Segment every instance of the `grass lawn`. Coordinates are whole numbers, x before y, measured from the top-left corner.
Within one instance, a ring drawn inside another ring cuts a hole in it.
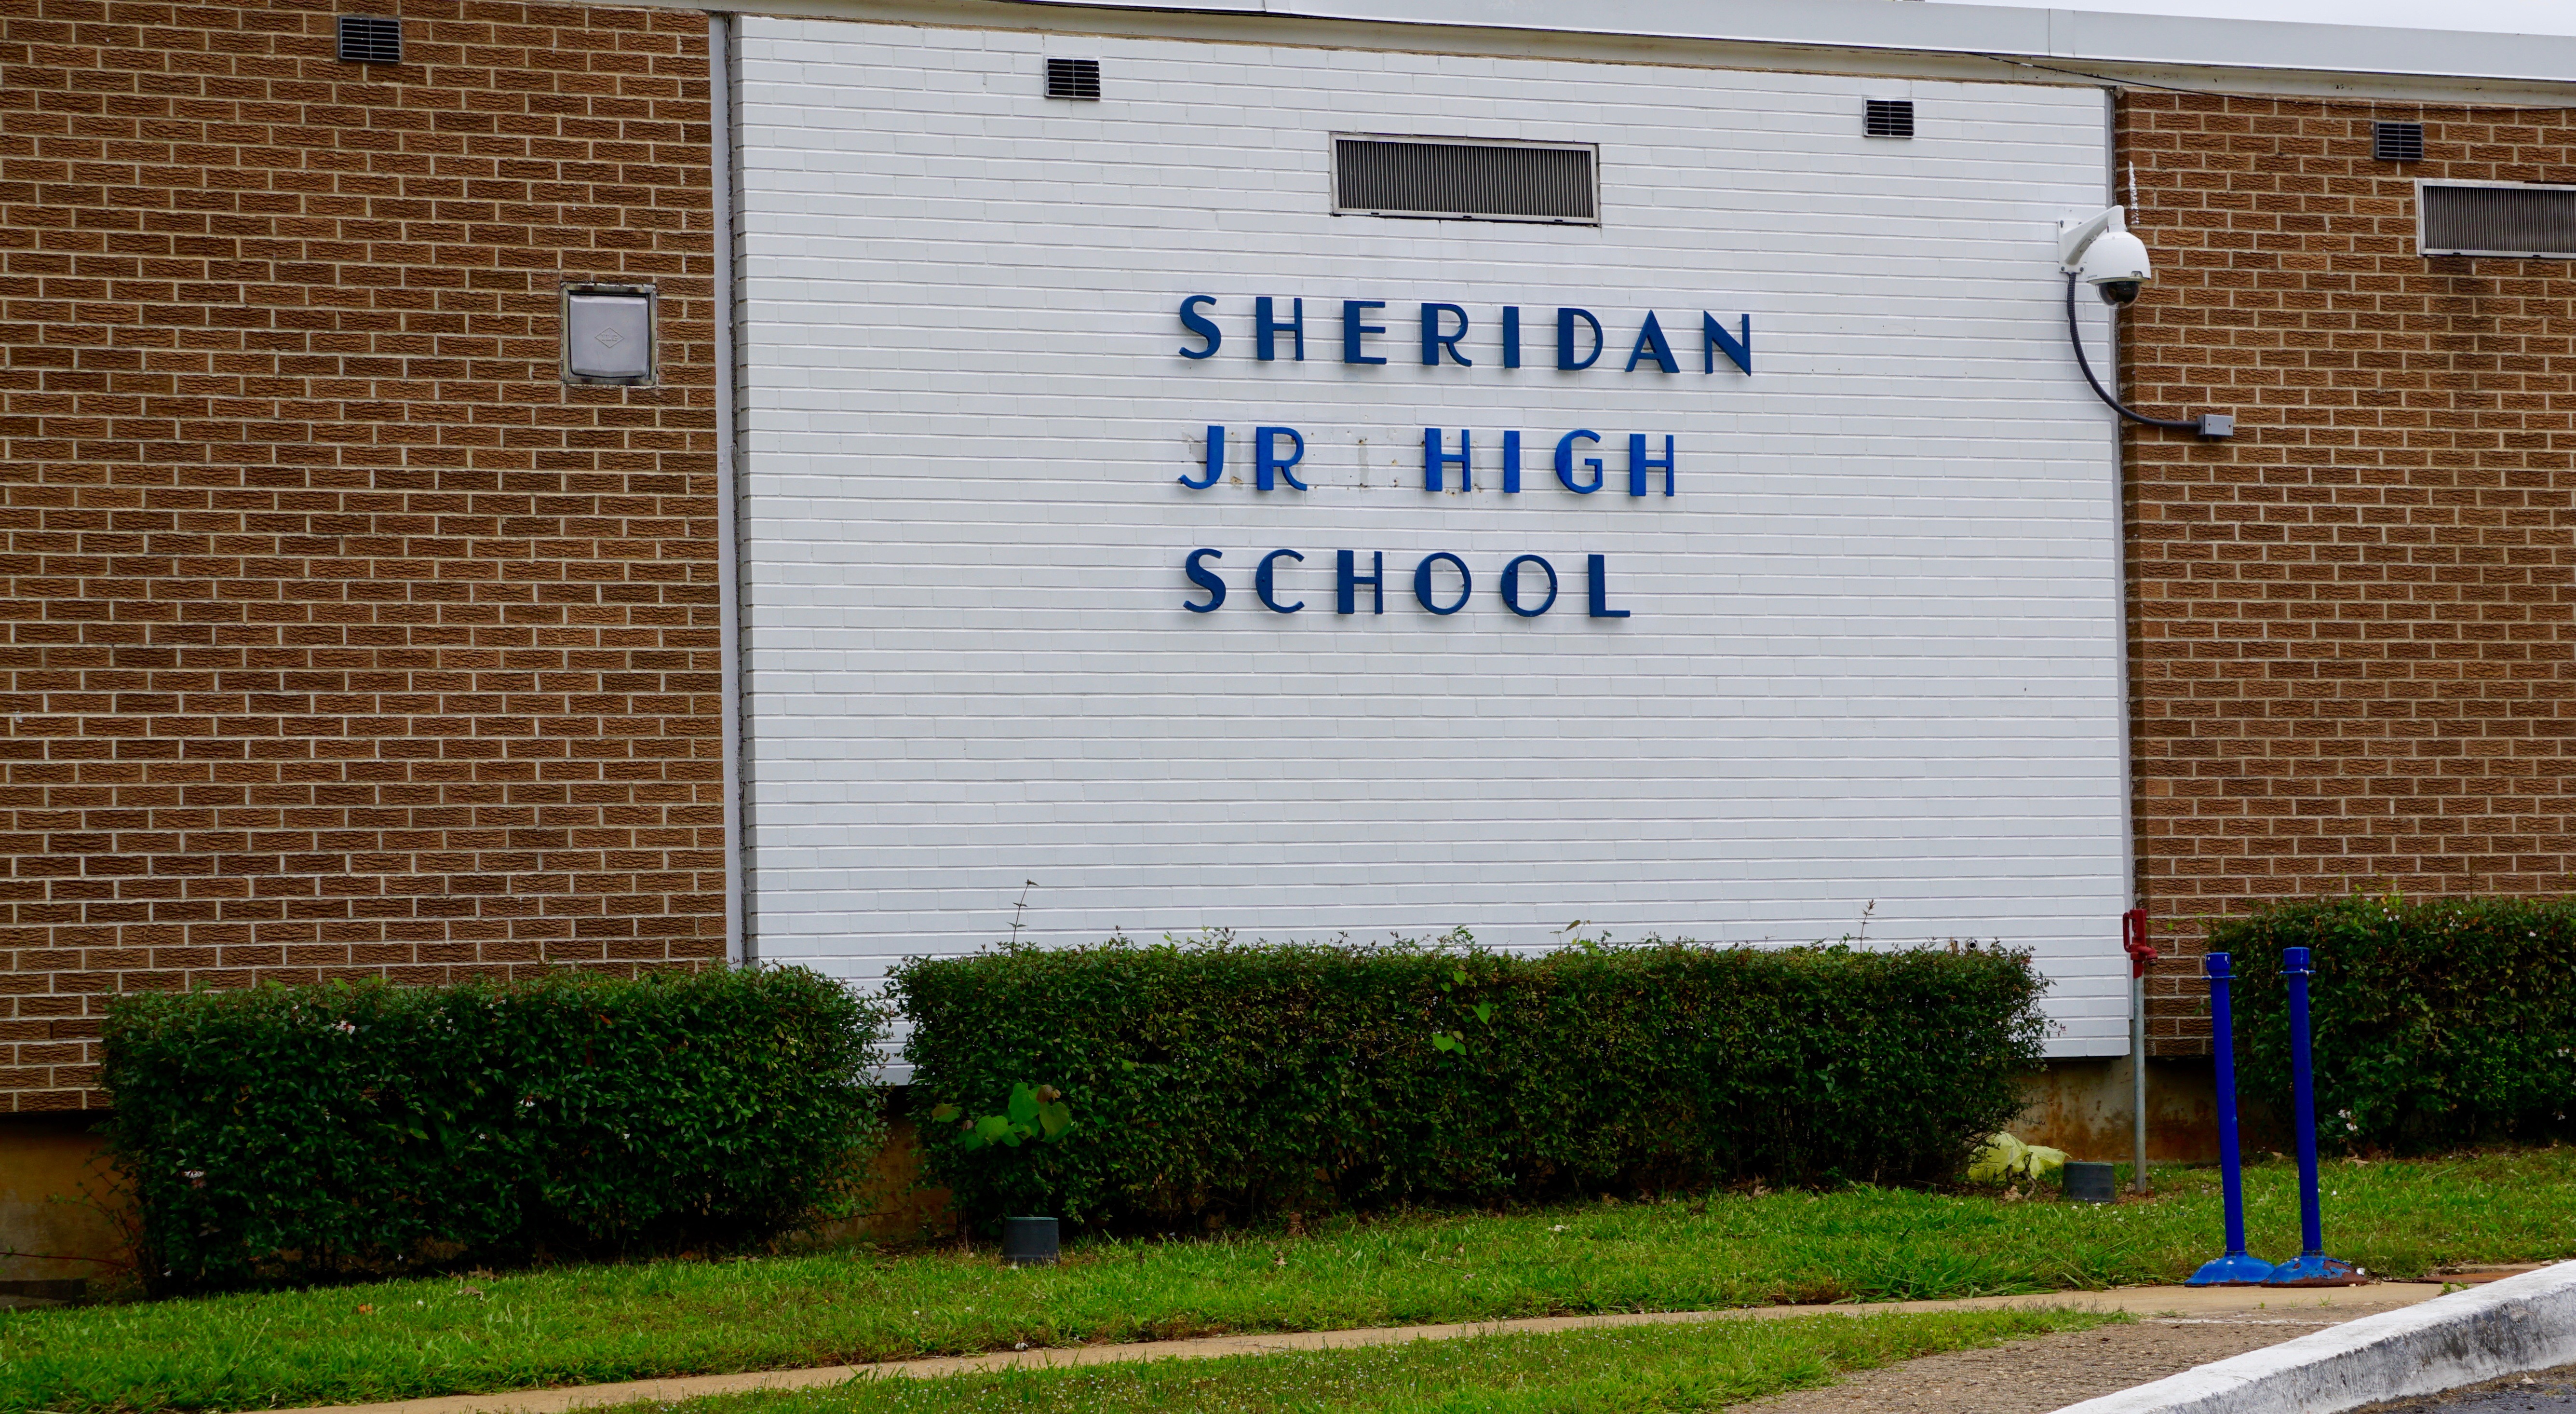
[[[1327,1224],[1303,1238],[1254,1233],[1208,1242],[1076,1244],[1062,1267],[1012,1271],[985,1254],[844,1252],[729,1262],[610,1265],[0,1315],[0,1414],[286,1407],[1012,1348],[1252,1330],[1305,1330],[1552,1314],[2030,1292],[2178,1280],[2218,1249],[2219,1214],[2214,1170],[2159,1169],[2157,1201],[2101,1207],[1864,1188],[1654,1203],[1590,1204],[1508,1214],[1425,1214]],[[2576,1254],[2576,1148],[2328,1168],[2328,1250],[2388,1276],[2418,1276],[2443,1263],[2549,1260]],[[2295,1169],[2272,1161],[2247,1172],[2254,1251],[2277,1258],[2297,1251]]]
[[[1838,1375],[1931,1354],[2119,1321],[2126,1317],[2058,1310],[1780,1320],[1411,1342],[1401,1346],[960,1376],[929,1380],[869,1379],[821,1390],[692,1400],[688,1414],[931,1414],[994,1410],[1111,1414],[1189,1410],[1210,1414],[1309,1414],[1340,1409],[1392,1414],[1468,1411],[1607,1414],[1706,1410],[1772,1393],[1833,1382]]]

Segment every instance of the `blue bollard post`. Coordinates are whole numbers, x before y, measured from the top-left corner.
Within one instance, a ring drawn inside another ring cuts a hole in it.
[[[2225,1254],[2202,1265],[2185,1283],[2191,1287],[2261,1285],[2272,1273],[2275,1265],[2247,1253],[2245,1230],[2236,1085],[2233,1067],[2232,1018],[2229,954],[2209,954],[2203,961],[2209,984],[2215,1062],[2220,1156],[2225,1219]]]
[[[2288,984],[2294,1090],[2294,1114],[2300,1170],[2303,1249],[2301,1256],[2276,1266],[2264,1286],[2317,1287],[2368,1284],[2367,1274],[2347,1261],[2323,1254],[2312,1068],[2309,981],[2312,969],[2310,948],[2284,948],[2283,968]]]

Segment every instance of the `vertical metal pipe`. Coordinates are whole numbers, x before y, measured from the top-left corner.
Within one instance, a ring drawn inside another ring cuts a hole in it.
[[[2222,952],[2206,955],[2203,968],[2209,983],[2226,1249],[2226,1253],[2203,1264],[2185,1283],[2192,1287],[2265,1285],[2278,1273],[2274,1265],[2246,1253],[2247,1245],[2233,1043],[2230,956]]]
[[[2142,967],[2133,966],[2131,1052],[2133,1067],[2133,1191],[2142,1194],[2148,1191],[2146,1043],[2146,981]]]
[[[2131,1026],[2133,1161],[2132,1191],[2141,1194],[2149,1191],[2147,1143],[2147,1082],[2146,975],[2157,954],[2147,940],[2147,914],[2143,908],[2131,908],[2123,913],[2123,944],[2131,965]]]
[[[2314,1094],[2310,997],[2311,950],[2302,946],[2283,949],[2283,969],[2287,979],[2290,1011],[2295,1120],[2300,1171],[2303,1254],[2276,1267],[2263,1284],[2276,1287],[2320,1287],[2365,1284],[2369,1279],[2366,1271],[2323,1252]]]
[[[2204,968],[2209,982],[2215,1068],[2218,1130],[2224,1213],[2226,1254],[2232,1257],[2246,1254],[2246,1240],[2236,1083],[2233,1062],[2230,955],[2218,953],[2205,956]]]
[[[2141,736],[2130,693],[2134,635],[2127,568],[2125,433],[2117,419],[2103,426],[2108,469],[2107,503],[2111,525],[2109,568],[2117,617],[2111,626],[2123,645],[2115,657],[2121,746],[2119,755],[2122,865],[2132,906],[2124,915],[2125,940],[2132,959],[2132,1005],[2133,1193],[2148,1191],[2146,1140],[2146,1058],[2145,983],[2136,952],[2144,937],[2135,824],[2137,751]],[[2118,203],[2119,91],[2107,86],[2102,91],[2102,149],[2105,160],[2105,205]],[[2118,319],[2111,318],[2108,344],[2115,374],[2122,354]],[[2129,206],[2132,216],[2138,213],[2133,189]]]
[[[2303,1257],[2322,1257],[2322,1233],[2312,1071],[2309,990],[2311,950],[2302,946],[2283,949],[2283,965],[2288,983],[2294,1090],[2294,1111],[2300,1172]]]
[[[746,789],[742,742],[737,515],[735,320],[733,254],[734,181],[736,129],[732,111],[732,16],[720,13],[708,14],[712,212],[713,350],[716,374],[714,398],[717,534],[721,785],[727,960],[741,966],[758,960],[745,895],[743,799]]]

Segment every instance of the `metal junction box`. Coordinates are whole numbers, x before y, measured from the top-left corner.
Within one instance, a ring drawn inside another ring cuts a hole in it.
[[[658,300],[657,288],[650,285],[573,284],[562,288],[562,379],[572,385],[652,386],[657,374],[655,326]]]

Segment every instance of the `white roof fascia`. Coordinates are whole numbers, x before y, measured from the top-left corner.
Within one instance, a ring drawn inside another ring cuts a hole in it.
[[[739,7],[712,0],[622,0],[683,8],[907,24],[1259,43],[2064,84],[2120,84],[2309,97],[2427,102],[2576,104],[2576,36],[2546,36],[2127,14],[1906,0],[1531,0],[754,0]]]
[[[2130,64],[2576,82],[2576,37],[2166,16],[1898,0],[1587,0],[1577,7],[1562,0],[1205,0],[1164,5],[1144,0],[1136,9],[1198,9],[1377,23],[1611,34],[1868,50],[1912,50]],[[1074,3],[1070,0],[1021,0],[1030,4]]]

